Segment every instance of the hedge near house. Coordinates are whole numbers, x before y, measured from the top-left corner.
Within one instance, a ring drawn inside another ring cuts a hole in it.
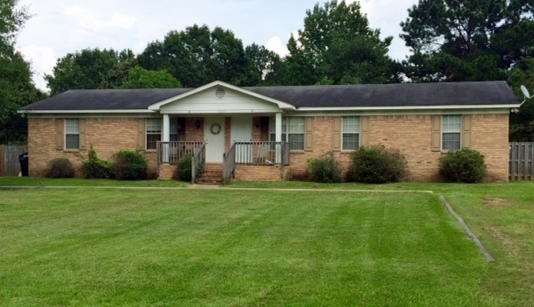
[[[382,145],[377,145],[379,146],[362,147],[351,155],[351,165],[346,180],[364,183],[373,183],[378,184],[382,183],[397,182],[403,179],[406,173],[406,160],[403,154],[397,149],[386,148]]]
[[[113,173],[116,179],[121,180],[141,180],[146,179],[148,163],[141,153],[136,151],[130,151],[127,150],[118,152],[114,156],[113,169]]]
[[[439,160],[439,174],[448,182],[474,183],[482,181],[487,172],[484,162],[484,156],[476,150],[465,148],[464,149],[450,152],[445,156],[441,157]]]

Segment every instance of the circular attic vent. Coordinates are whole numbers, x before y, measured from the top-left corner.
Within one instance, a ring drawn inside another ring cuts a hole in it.
[[[223,88],[219,88],[215,91],[215,95],[217,99],[223,99],[225,95],[225,90]]]

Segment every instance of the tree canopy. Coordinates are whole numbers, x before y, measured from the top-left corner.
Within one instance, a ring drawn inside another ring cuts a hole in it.
[[[380,30],[370,29],[367,17],[361,13],[361,8],[358,2],[347,4],[343,1],[332,0],[321,6],[317,3],[312,10],[306,11],[303,30],[299,30],[297,37],[291,37],[287,46],[290,53],[285,60],[288,72],[284,83],[291,84],[315,84],[327,80],[334,84],[357,83],[384,83],[396,81],[395,64],[386,54],[393,38],[387,36],[384,40],[380,39]]]
[[[534,99],[530,99],[525,101],[518,111],[517,113],[512,113],[510,119],[510,141],[534,141]],[[523,98],[523,94],[520,90],[520,86],[523,85],[529,90],[531,96],[534,95],[534,58],[524,58],[518,62],[510,72],[509,75],[509,82],[513,87],[517,96]]]
[[[136,65],[136,61],[134,53],[130,50],[125,50],[118,52],[112,49],[105,49],[101,50],[97,48],[95,49],[84,49],[74,53],[70,53],[58,60],[53,70],[53,74],[44,76],[52,95],[60,93],[70,89],[116,88],[122,84],[123,80],[128,74],[129,70]]]
[[[200,26],[195,25],[183,31],[172,31],[167,34],[163,41],[157,41],[150,43],[147,47],[138,57],[140,66],[149,70],[166,70],[170,73],[186,87],[197,87],[215,80],[219,80],[238,85],[246,85],[250,83],[246,78],[246,61],[244,49],[241,40],[237,39],[231,31],[216,27],[212,32],[207,25]]]
[[[169,73],[165,70],[151,71],[144,69],[138,66],[136,66],[129,71],[127,76],[124,81],[120,86],[120,88],[125,89],[148,88],[177,88],[182,87],[182,84],[177,80]]]
[[[466,0],[462,1],[452,0],[421,0],[408,11],[409,17],[401,25],[404,33],[400,35],[413,52],[405,64],[405,74],[414,81],[466,81],[505,80],[507,71],[525,57],[532,57],[534,50],[534,24],[533,17],[534,9],[532,0]]]
[[[21,107],[44,97],[44,94],[37,90],[32,81],[32,74],[29,63],[25,61],[21,54],[14,47],[16,35],[25,22],[30,16],[26,8],[17,6],[18,0],[5,0],[0,3],[0,144],[15,142],[23,142],[26,135],[26,119],[16,112]]]

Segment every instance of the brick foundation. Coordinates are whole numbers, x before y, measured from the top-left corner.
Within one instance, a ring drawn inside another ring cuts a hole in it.
[[[281,181],[285,180],[287,176],[288,168],[284,168],[284,174],[279,166],[262,166],[240,165],[236,165],[235,176],[234,181]]]
[[[176,169],[176,165],[175,165],[164,164],[159,166],[159,171],[158,180],[172,180],[173,178],[174,173]]]

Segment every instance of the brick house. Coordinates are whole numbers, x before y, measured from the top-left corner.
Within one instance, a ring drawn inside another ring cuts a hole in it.
[[[58,157],[68,157],[78,169],[92,144],[100,158],[109,159],[120,150],[141,150],[149,162],[150,173],[162,179],[170,179],[177,160],[187,154],[193,154],[197,162],[205,162],[208,169],[219,169],[221,178],[237,180],[282,180],[299,177],[305,173],[308,159],[332,152],[343,169],[347,169],[351,152],[362,146],[378,144],[402,150],[408,162],[410,181],[438,181],[438,158],[449,150],[470,147],[485,155],[489,181],[506,181],[508,177],[508,142],[509,112],[520,105],[507,83],[501,81],[479,82],[366,85],[258,87],[237,87],[218,81],[194,89],[82,90],[71,90],[24,107],[19,111],[28,117],[28,143],[30,176],[42,176],[49,161]]]

